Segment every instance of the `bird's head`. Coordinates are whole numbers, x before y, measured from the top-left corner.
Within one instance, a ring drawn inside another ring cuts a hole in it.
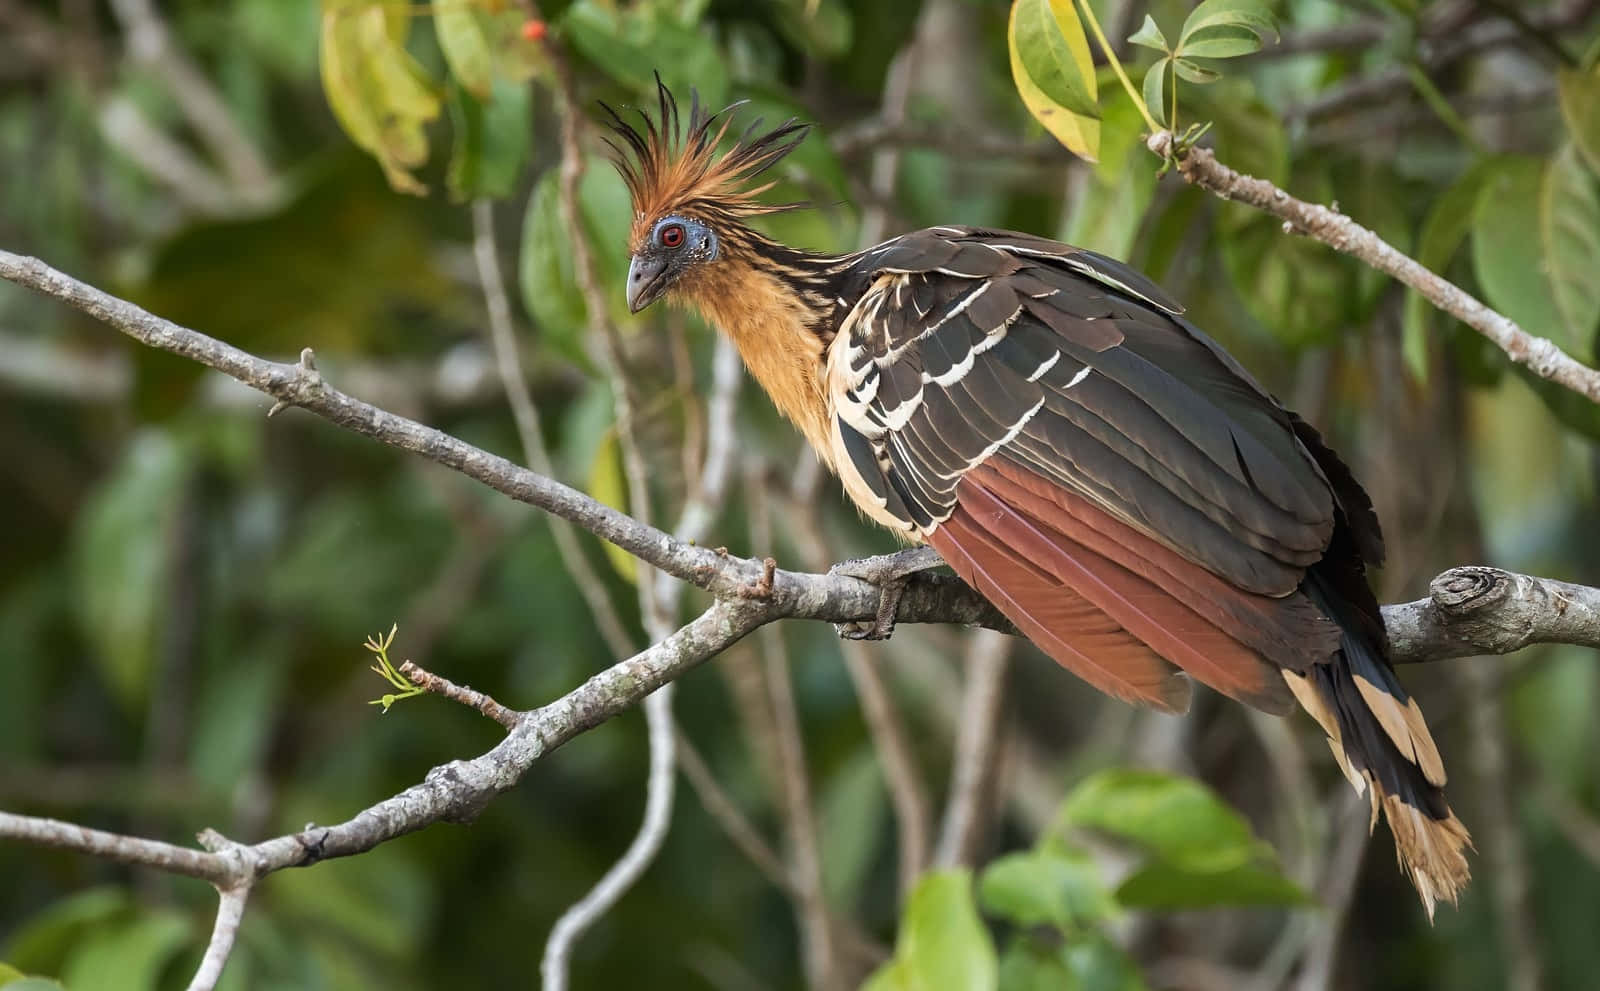
[[[763,204],[757,198],[773,186],[774,181],[752,182],[797,146],[809,127],[792,119],[773,130],[757,134],[761,122],[757,119],[728,149],[718,152],[738,104],[716,113],[706,113],[693,92],[688,120],[681,122],[675,98],[657,77],[659,108],[656,118],[641,109],[637,126],[603,103],[619,142],[607,139],[632,200],[634,216],[629,245],[631,258],[626,290],[629,309],[636,313],[665,295],[692,301],[698,292],[710,291],[716,280],[708,277],[720,267],[739,261],[758,237],[745,223],[748,218],[793,209],[802,204]]]

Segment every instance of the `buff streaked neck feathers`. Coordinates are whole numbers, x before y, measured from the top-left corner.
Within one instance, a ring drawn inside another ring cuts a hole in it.
[[[813,448],[827,456],[829,429],[824,392],[824,339],[812,323],[815,313],[787,282],[747,260],[736,256],[719,261],[686,278],[669,293],[669,299],[697,310],[735,345],[750,373],[770,396],[780,412],[798,426]]]

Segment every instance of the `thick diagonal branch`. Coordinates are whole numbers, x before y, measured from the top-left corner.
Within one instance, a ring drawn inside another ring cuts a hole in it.
[[[0,251],[0,277],[72,305],[147,345],[195,360],[289,405],[297,405],[337,425],[452,468],[504,494],[571,521],[675,577],[722,597],[745,599],[759,589],[772,616],[850,622],[875,617],[879,591],[868,582],[842,575],[806,574],[776,569],[765,587],[763,562],[726,555],[673,538],[554,480],[429,427],[362,402],[328,385],[311,363],[289,364],[268,361],[191,329],[170,322],[60,272],[35,259]],[[1385,608],[1396,663],[1413,663],[1474,653],[1509,653],[1530,643],[1557,642],[1600,647],[1600,589],[1499,572],[1508,584],[1488,598],[1440,591],[1467,572],[1486,575],[1494,569],[1458,569],[1436,578],[1433,598]],[[1016,632],[997,610],[956,578],[924,573],[910,580],[900,605],[900,623],[941,622]],[[1461,604],[1469,598],[1484,601],[1470,609]]]

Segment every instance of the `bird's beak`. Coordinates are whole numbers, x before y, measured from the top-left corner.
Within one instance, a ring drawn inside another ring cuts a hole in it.
[[[630,262],[626,290],[626,300],[631,313],[638,313],[661,296],[666,287],[664,280],[667,264],[666,258],[634,255]]]

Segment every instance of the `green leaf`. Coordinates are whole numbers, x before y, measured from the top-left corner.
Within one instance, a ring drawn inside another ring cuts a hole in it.
[[[1013,939],[1002,958],[1000,969],[1000,986],[1008,991],[1144,991],[1146,986],[1134,962],[1103,934],[1093,931],[1075,935],[1062,946],[1040,946],[1037,941],[1021,938]]]
[[[1470,231],[1480,188],[1492,169],[1492,159],[1478,162],[1464,173],[1434,202],[1425,218],[1418,237],[1416,260],[1430,271],[1444,274]],[[1407,288],[1402,318],[1402,349],[1407,365],[1419,382],[1426,382],[1428,371],[1428,339],[1438,310],[1416,290]]]
[[[783,35],[810,54],[827,58],[836,58],[848,52],[853,38],[852,14],[840,0],[786,0],[776,5],[774,13],[777,26]]]
[[[1064,947],[1059,953],[1072,980],[1065,986],[1086,991],[1145,991],[1146,985],[1134,960],[1103,933],[1095,932]]]
[[[1332,159],[1325,164],[1332,183],[1331,196],[1341,210],[1371,228],[1386,242],[1403,254],[1412,254],[1414,233],[1409,215],[1415,191],[1395,170],[1392,163],[1365,157],[1359,157],[1349,163]],[[1341,259],[1341,264],[1353,273],[1358,288],[1349,319],[1358,326],[1369,326],[1381,299],[1395,284],[1391,277],[1370,267]]]
[[[1172,60],[1174,69],[1180,77],[1190,82],[1201,84],[1210,84],[1221,78],[1221,73],[1184,58],[1180,57]]]
[[[1116,901],[1126,907],[1173,909],[1223,905],[1265,905],[1304,904],[1309,898],[1275,866],[1270,849],[1254,836],[1247,822],[1206,787],[1191,779],[1138,770],[1109,770],[1086,779],[1070,793],[1057,816],[1060,826],[1087,828],[1124,839],[1151,855],[1148,862],[1116,890]]]
[[[1162,53],[1171,53],[1170,45],[1157,24],[1150,15],[1146,14],[1144,21],[1138,31],[1127,39],[1130,44],[1136,45],[1152,49]]]
[[[529,85],[496,79],[489,102],[480,101],[460,87],[451,87],[450,111],[455,130],[455,142],[446,180],[453,198],[457,201],[481,197],[504,198],[514,191],[531,148],[532,136]]]
[[[1001,957],[999,968],[999,986],[1007,991],[1058,991],[1075,987],[1074,979],[1058,948],[1047,950],[1037,947],[1029,939],[1013,938]]]
[[[526,82],[535,78],[551,80],[553,75],[545,45],[524,36],[527,14],[521,4],[498,2],[499,11],[479,7],[479,23],[483,28],[490,51],[497,81]]]
[[[1128,840],[1169,863],[1200,871],[1219,871],[1249,862],[1261,848],[1244,819],[1201,783],[1191,779],[1148,771],[1112,769],[1088,777],[1070,792],[1057,815],[1061,825],[1088,828]]]
[[[585,322],[584,304],[577,290],[569,242],[559,203],[559,181],[557,170],[552,167],[541,177],[529,199],[523,223],[518,272],[524,305],[535,322],[542,341],[570,360],[588,364],[582,343],[582,333]]]
[[[1569,143],[1548,162],[1541,191],[1539,218],[1543,255],[1556,309],[1560,316],[1571,351],[1580,361],[1591,361],[1595,331],[1600,322],[1600,198],[1593,175],[1584,167],[1574,146]]]
[[[1179,54],[1189,57],[1229,58],[1254,53],[1262,48],[1263,42],[1260,36],[1253,30],[1243,27],[1220,25],[1196,32],[1182,43]]]
[[[1314,900],[1301,888],[1270,863],[1247,863],[1221,871],[1190,871],[1166,862],[1157,861],[1137,872],[1116,889],[1116,901],[1125,907],[1154,910],[1176,910],[1224,906],[1293,906],[1313,904]]]
[[[191,941],[195,934],[191,919],[173,910],[152,910],[115,927],[97,929],[87,934],[72,951],[62,972],[62,982],[69,988],[116,988],[128,991],[154,990],[164,969]]]
[[[326,4],[322,20],[320,63],[324,91],[338,121],[354,142],[375,157],[394,190],[420,195],[427,190],[409,171],[426,162],[429,147],[423,126],[438,116],[441,106],[425,73],[403,46],[403,33],[410,14],[403,5],[362,5],[356,0],[341,0]]]
[[[884,825],[889,815],[887,794],[880,765],[873,748],[864,744],[839,766],[828,774],[819,788],[820,835],[824,890],[831,905],[856,904],[871,874],[876,855],[883,845]]]
[[[970,873],[964,869],[925,874],[910,896],[898,935],[894,957],[863,985],[864,991],[943,991],[956,988],[966,991],[996,991],[998,984],[998,959],[992,942],[973,904]]]
[[[444,0],[433,5],[435,29],[445,59],[454,77],[464,88],[481,101],[487,101],[490,97],[494,82],[494,68],[492,52],[483,26],[480,22],[475,0]]]
[[[1211,89],[1196,91],[1196,106],[1191,116],[1214,121],[1214,134],[1219,157],[1241,172],[1267,180],[1281,187],[1290,182],[1290,164],[1289,141],[1282,118],[1257,97],[1252,87],[1242,80],[1230,79]],[[1230,203],[1223,206],[1224,227],[1230,230],[1246,224],[1260,216],[1260,211],[1244,204]]]
[[[1085,32],[1072,0],[1017,0],[1012,9],[1009,33],[1024,70],[1040,92],[1055,104],[1073,113],[1090,118],[1098,118],[1096,75]]]
[[[1203,32],[1219,28],[1238,27],[1264,38],[1270,34],[1275,41],[1278,37],[1275,20],[1266,4],[1258,0],[1207,0],[1194,9],[1187,18],[1180,33],[1178,51],[1186,51],[1190,40]]]
[[[305,41],[317,34],[321,5],[313,0],[242,0],[231,5],[235,15],[234,22],[239,38],[273,70],[300,83],[313,77],[316,71],[317,51]]]
[[[1570,353],[1576,343],[1587,351],[1588,341],[1576,342],[1568,333],[1555,303],[1552,286],[1546,270],[1539,223],[1543,162],[1529,158],[1503,158],[1481,187],[1472,218],[1472,256],[1475,275],[1490,304],[1534,335],[1549,337]]]
[[[1564,68],[1557,71],[1558,95],[1561,112],[1570,135],[1591,170],[1600,175],[1600,66],[1579,71]]]
[[[420,856],[396,852],[380,862],[365,857],[350,858],[337,870],[318,877],[315,872],[287,871],[276,875],[269,910],[274,921],[300,933],[358,954],[368,965],[387,960],[413,965],[429,918],[438,905],[427,883]],[[382,773],[385,758],[369,753],[360,759],[374,761],[364,765],[367,773]],[[367,980],[350,984],[329,981],[329,987],[366,987]],[[291,792],[302,802],[312,801],[311,794]]]
[[[22,971],[4,962],[0,962],[0,988],[21,979],[25,976]]]
[[[1171,70],[1172,58],[1164,57],[1155,62],[1146,73],[1143,81],[1142,92],[1145,103],[1156,121],[1164,126],[1170,126],[1165,106],[1165,100],[1167,73]]]
[[[1063,929],[1098,921],[1115,914],[1116,906],[1100,879],[1098,869],[1091,859],[1075,850],[1059,849],[1043,849],[1006,855],[985,867],[979,886],[979,899],[985,911],[1023,926],[1051,924]]]
[[[123,460],[79,512],[75,537],[74,574],[83,638],[93,648],[91,656],[118,701],[131,710],[138,708],[147,696],[173,552],[172,533],[192,466],[184,450],[167,432],[151,429],[136,436]]]
[[[110,927],[133,910],[129,891],[116,887],[102,887],[85,890],[54,901],[16,928],[8,939],[7,954],[24,971],[59,972],[69,954],[87,932]]]
[[[612,78],[650,95],[648,104],[654,100],[655,71],[681,100],[692,87],[698,90],[704,105],[720,107],[728,91],[728,67],[716,42],[697,22],[678,20],[650,4],[634,4],[623,7],[591,0],[577,0],[560,16],[565,35],[586,58]]]
[[[1292,349],[1330,345],[1354,314],[1360,296],[1355,264],[1314,241],[1284,234],[1279,221],[1265,214],[1243,215],[1243,226],[1232,226],[1233,217],[1225,211],[1222,226],[1226,236],[1219,238],[1226,270],[1244,307],[1277,341]]]
[[[588,476],[588,492],[595,500],[626,512],[629,508],[627,486],[622,466],[620,446],[616,432],[612,430],[603,437],[596,451]],[[602,545],[610,562],[618,573],[631,584],[637,583],[637,561],[633,556],[608,541],[602,541]]]
[[[190,769],[197,784],[217,795],[227,795],[251,769],[259,766],[280,709],[276,704],[290,660],[271,637],[238,644],[224,673],[206,678],[192,716]]]
[[[1008,49],[1013,79],[1024,105],[1045,129],[1073,153],[1090,161],[1097,159],[1100,134],[1096,81],[1083,31],[1069,0],[1018,0],[1012,7],[1008,30]],[[1065,29],[1057,25],[1060,17],[1068,23]]]

